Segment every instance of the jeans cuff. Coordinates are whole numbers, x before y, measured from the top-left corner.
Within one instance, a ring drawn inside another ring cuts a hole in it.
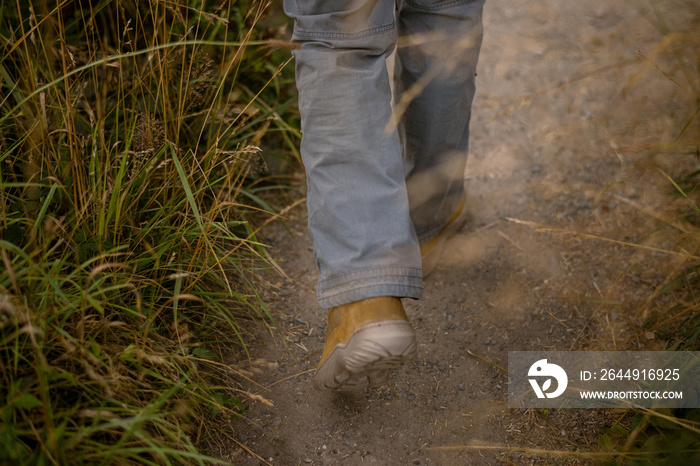
[[[422,272],[420,268],[406,267],[383,267],[379,268],[367,269],[326,278],[319,280],[317,295],[319,305],[323,308],[329,308],[373,297],[388,296],[418,299],[422,297],[423,287]]]
[[[445,222],[429,225],[416,230],[416,234],[418,238],[419,243],[421,246],[428,242],[438,235],[445,226],[446,226],[447,222]]]

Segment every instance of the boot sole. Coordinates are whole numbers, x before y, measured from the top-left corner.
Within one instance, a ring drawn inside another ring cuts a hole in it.
[[[414,330],[408,322],[400,321],[385,321],[367,325],[355,331],[346,344],[338,344],[328,357],[318,369],[314,378],[314,387],[319,390],[334,389],[358,389],[374,387],[382,385],[387,382],[389,370],[395,369],[415,357],[417,350]]]

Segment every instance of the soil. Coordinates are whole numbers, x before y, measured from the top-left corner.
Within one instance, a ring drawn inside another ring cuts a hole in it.
[[[664,349],[669,344],[641,326],[655,309],[643,303],[682,260],[678,256],[593,238],[610,238],[651,248],[678,250],[677,231],[660,219],[674,208],[666,179],[655,167],[661,167],[671,175],[685,163],[639,155],[644,144],[663,139],[683,125],[678,87],[639,55],[652,53],[663,37],[631,2],[603,0],[490,0],[485,6],[485,32],[472,119],[470,153],[466,176],[470,217],[459,233],[448,241],[442,264],[426,279],[424,299],[403,301],[419,342],[418,358],[392,374],[386,387],[354,392],[320,392],[312,389],[312,376],[323,346],[326,313],[316,303],[315,288],[318,275],[307,230],[304,202],[286,212],[286,221],[273,223],[263,234],[280,271],[260,275],[269,284],[265,300],[275,317],[276,329],[259,322],[246,334],[249,356],[241,350],[226,362],[250,378],[243,387],[252,396],[245,418],[231,423],[233,441],[221,441],[218,456],[234,464],[363,464],[394,465],[589,464],[591,459],[556,453],[599,451],[598,440],[612,425],[630,426],[629,410],[509,410],[507,402],[507,360],[509,350]],[[297,175],[297,184],[278,203],[290,205],[304,197],[303,174]],[[670,9],[665,18],[670,22],[684,20]]]

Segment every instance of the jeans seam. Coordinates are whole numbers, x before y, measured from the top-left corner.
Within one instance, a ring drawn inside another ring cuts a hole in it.
[[[412,7],[418,10],[431,11],[439,11],[456,5],[476,2],[478,0],[455,0],[437,5],[432,6],[424,5],[420,4],[413,0],[405,0],[406,3]]]
[[[396,22],[392,20],[392,23],[386,25],[380,26],[355,33],[327,32],[316,32],[294,29],[294,35],[296,39],[340,39],[353,40],[368,37],[374,35],[378,35],[391,30],[396,27]]]

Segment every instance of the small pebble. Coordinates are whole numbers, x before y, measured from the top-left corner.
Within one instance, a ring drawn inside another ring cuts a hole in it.
[[[458,387],[460,391],[464,391],[465,389],[465,385],[463,384],[459,384]]]

